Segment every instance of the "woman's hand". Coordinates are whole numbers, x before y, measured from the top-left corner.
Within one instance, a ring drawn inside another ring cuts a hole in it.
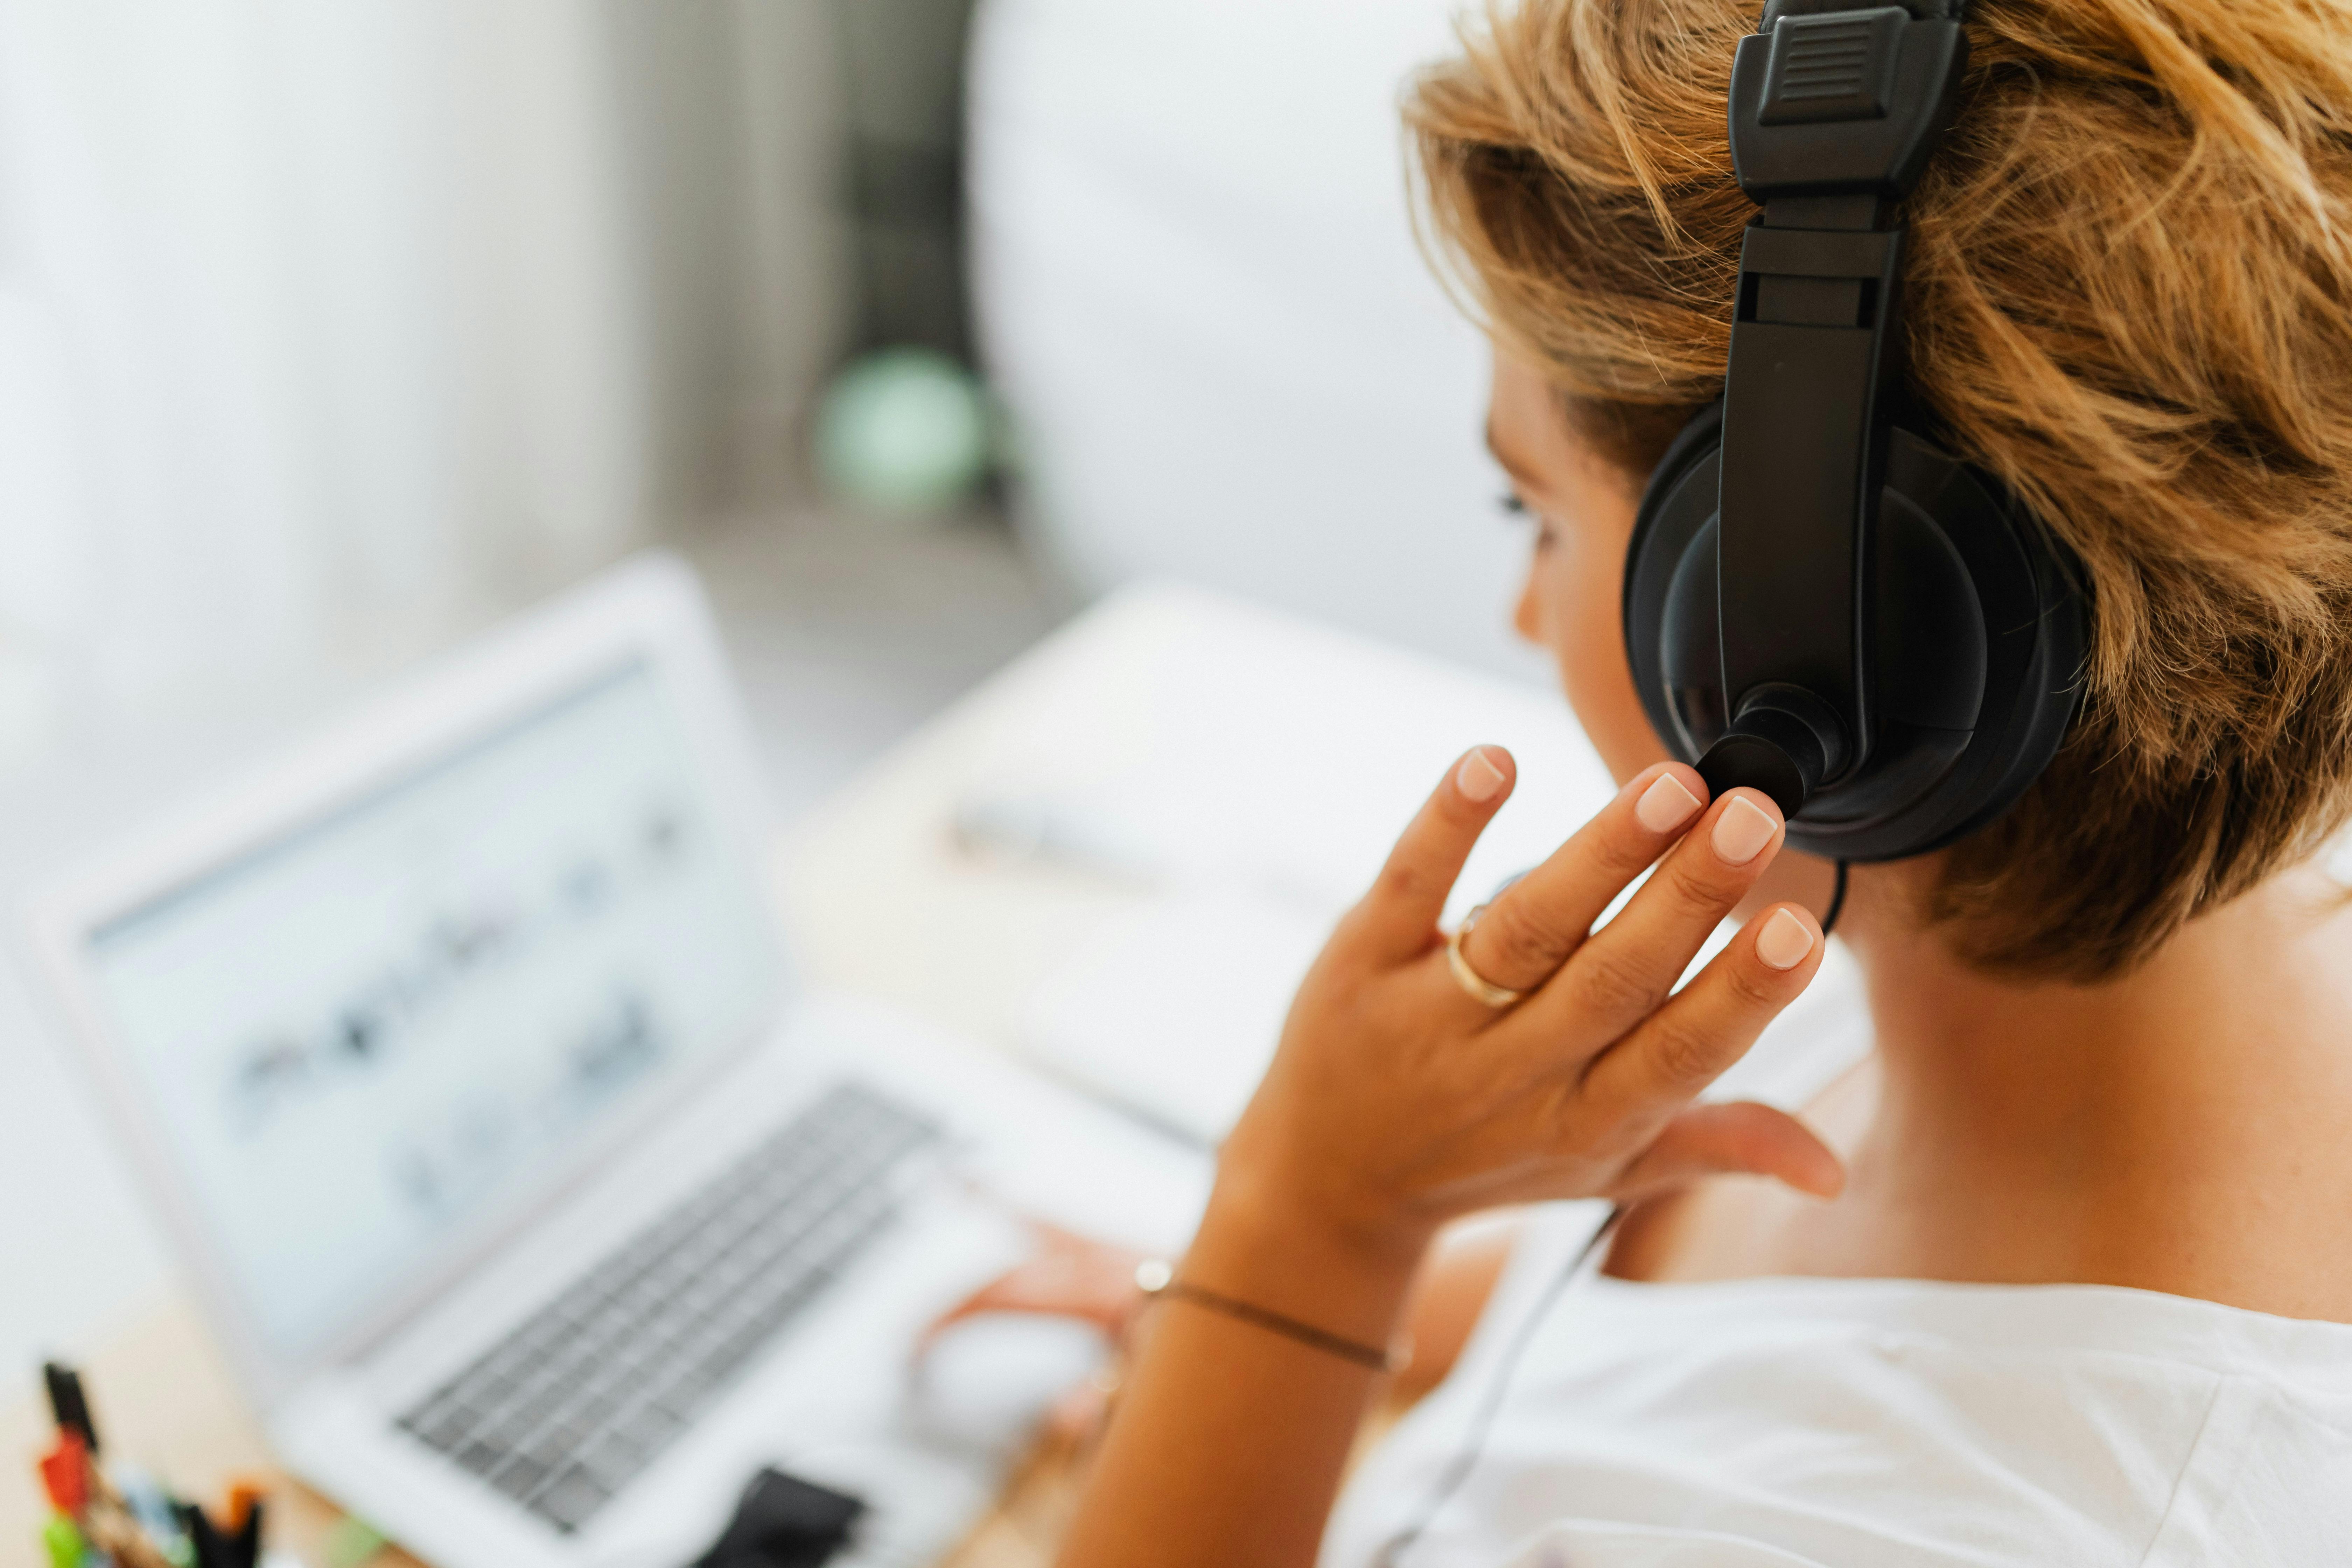
[[[1792,1117],[1753,1104],[1694,1108],[1695,1096],[1739,1057],[1818,968],[1822,938],[1811,915],[1790,905],[1767,908],[1679,994],[1672,989],[1695,953],[1774,857],[1783,827],[1769,799],[1741,789],[1709,808],[1697,773],[1678,764],[1652,767],[1549,860],[1496,899],[1462,946],[1475,973],[1525,995],[1507,1010],[1483,1004],[1453,976],[1436,921],[1474,842],[1510,792],[1514,767],[1506,752],[1480,747],[1460,762],[1406,832],[1371,891],[1343,921],[1301,987],[1267,1077],[1221,1155],[1216,1189],[1181,1273],[1186,1283],[1372,1349],[1390,1344],[1432,1234],[1448,1215],[1502,1204],[1559,1196],[1638,1197],[1716,1171],[1759,1172],[1826,1194],[1843,1179],[1836,1159]],[[1314,1561],[1330,1501],[1377,1379],[1364,1361],[1181,1295],[1152,1320],[1059,1560],[1066,1568],[1302,1568]],[[1622,890],[1663,856],[1658,870],[1599,931],[1592,928]]]
[[[1084,1237],[1041,1220],[1027,1222],[1035,1247],[1029,1257],[970,1294],[927,1326],[917,1347],[919,1355],[940,1334],[971,1318],[998,1313],[1034,1314],[1074,1319],[1095,1326],[1114,1345],[1124,1340],[1133,1315],[1142,1299],[1134,1278],[1144,1253]]]
[[[1833,1195],[1843,1180],[1837,1158],[1795,1118],[1758,1104],[1694,1106],[1695,1097],[1738,1059],[1818,970],[1823,942],[1812,915],[1791,904],[1766,908],[1679,994],[1672,989],[1702,944],[1776,856],[1785,829],[1769,798],[1743,788],[1709,805],[1700,775],[1679,763],[1647,769],[1555,855],[1494,900],[1462,944],[1475,973],[1525,998],[1504,1009],[1478,1001],[1451,974],[1437,920],[1474,843],[1513,789],[1515,766],[1499,748],[1477,748],[1452,770],[1399,842],[1373,889],[1346,918],[1304,982],[1268,1075],[1223,1152],[1213,1215],[1321,1259],[1410,1260],[1445,1219],[1466,1211],[1535,1199],[1582,1196],[1635,1199],[1718,1172],[1769,1174],[1813,1194]],[[1658,869],[1604,927],[1592,928],[1624,889],[1655,862]]]

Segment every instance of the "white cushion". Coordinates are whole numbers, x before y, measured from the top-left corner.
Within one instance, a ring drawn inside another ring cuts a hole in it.
[[[1172,574],[1494,668],[1533,676],[1541,667],[1506,631],[1527,535],[1496,515],[1501,479],[1480,448],[1486,365],[1484,339],[1449,302],[1415,247],[1407,210],[1399,97],[1410,70],[1449,47],[1448,7],[1429,0],[986,0],[975,26],[970,102],[976,286],[985,356],[1018,421],[1031,465],[1027,526],[1059,565],[1090,592],[1139,576]]]

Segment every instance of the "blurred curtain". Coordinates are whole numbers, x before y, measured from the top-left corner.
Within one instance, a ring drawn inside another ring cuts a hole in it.
[[[619,552],[654,512],[705,506],[744,437],[772,445],[823,341],[824,247],[791,203],[813,209],[824,153],[793,85],[824,70],[828,52],[794,18],[815,14],[808,0],[0,0],[0,762],[199,689],[324,658],[374,664]]]
[[[616,550],[636,528],[643,479],[635,363],[641,351],[616,242],[617,195],[601,108],[593,13],[564,0],[337,0],[337,4],[0,0],[0,649],[18,747],[50,727],[356,640],[427,637],[488,585],[523,584]]]
[[[839,334],[837,239],[824,212],[838,167],[828,0],[0,0],[0,907],[24,879],[169,792],[265,725],[604,560],[666,524],[730,503],[786,449],[796,409]],[[0,1140],[0,1190],[71,1192],[71,1204],[0,1204],[0,1258],[40,1289],[0,1289],[0,1365],[24,1366],[40,1347],[84,1346],[163,1270],[159,1243],[10,963],[0,963],[0,1072],[13,1121]]]

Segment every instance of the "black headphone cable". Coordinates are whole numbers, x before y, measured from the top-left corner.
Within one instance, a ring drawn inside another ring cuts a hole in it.
[[[1627,1210],[1622,1204],[1612,1208],[1594,1232],[1546,1286],[1501,1356],[1493,1379],[1474,1415],[1465,1437],[1413,1520],[1384,1543],[1376,1560],[1377,1568],[1397,1568],[1401,1554],[1416,1543],[1467,1479],[1481,1457],[1510,1384],[1538,1328],[1601,1245],[1613,1234]],[[1850,861],[1842,858],[1836,861],[1832,898],[1820,922],[1825,939],[1834,931],[1848,895]]]
[[[1548,1283],[1503,1352],[1493,1378],[1474,1414],[1466,1436],[1412,1521],[1386,1541],[1375,1560],[1376,1568],[1396,1568],[1402,1553],[1417,1542],[1470,1476],[1480,1458],[1518,1365],[1540,1326],[1605,1240],[1612,1235],[1627,1210],[1622,1204],[1612,1207],[1593,1233]]]
[[[1439,1479],[1416,1517],[1384,1543],[1376,1560],[1376,1568],[1396,1568],[1400,1555],[1415,1543],[1466,1480],[1478,1461],[1513,1377],[1538,1329],[1603,1243],[1613,1234],[1626,1212],[1625,1205],[1614,1205],[1599,1226],[1545,1288],[1502,1354],[1494,1378],[1473,1417],[1464,1442]],[[1848,898],[1850,861],[1843,858],[1836,860],[1832,898],[1820,922],[1824,940],[1833,931]],[[1501,883],[1497,894],[1519,879],[1522,873]]]

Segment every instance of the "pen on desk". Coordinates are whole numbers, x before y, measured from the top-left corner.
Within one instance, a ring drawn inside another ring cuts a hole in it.
[[[223,1538],[226,1568],[257,1568],[259,1560],[265,1490],[257,1481],[243,1479],[230,1485],[223,1514],[225,1524]]]
[[[151,1537],[167,1558],[184,1554],[184,1543],[173,1500],[155,1477],[139,1467],[118,1464],[109,1470],[108,1478],[132,1519]]]
[[[98,1438],[80,1377],[72,1368],[53,1361],[43,1365],[44,1383],[58,1431],[55,1446],[38,1462],[39,1476],[55,1514],[43,1531],[42,1541],[53,1563],[75,1565],[93,1560],[119,1568],[184,1568],[124,1494],[146,1479],[135,1470],[125,1470],[126,1489],[119,1489],[96,1459]]]
[[[191,1547],[194,1560],[193,1568],[231,1568],[232,1562],[227,1542],[200,1506],[183,1502],[179,1508],[182,1523]]]
[[[51,1568],[81,1568],[89,1544],[78,1521],[88,1502],[89,1468],[87,1452],[78,1434],[61,1433],[56,1447],[38,1460],[38,1472],[52,1511],[40,1534]]]
[[[72,1519],[62,1512],[51,1517],[43,1530],[42,1540],[52,1568],[81,1568],[88,1552],[88,1542]]]
[[[257,1489],[242,1486],[232,1489],[229,1512],[219,1525],[199,1506],[183,1502],[177,1511],[193,1554],[193,1568],[257,1568],[264,1509]]]
[[[90,1415],[83,1383],[76,1370],[59,1362],[44,1363],[43,1376],[55,1424],[60,1431],[78,1435],[89,1456],[97,1456],[102,1448]]]
[[[226,1543],[231,1553],[223,1568],[258,1568],[264,1506],[257,1498],[248,1504],[242,1520]]]
[[[248,1520],[257,1512],[266,1494],[266,1487],[258,1480],[248,1478],[241,1478],[233,1481],[228,1489],[223,1513],[228,1531],[233,1533],[242,1532],[247,1527]]]
[[[208,1518],[198,1505],[183,1501],[176,1504],[175,1510],[190,1549],[193,1568],[222,1568],[217,1544],[218,1538]]]
[[[114,1568],[188,1568],[184,1563],[177,1563],[141,1524],[107,1484],[103,1476],[93,1470],[90,1499],[83,1513],[74,1521],[93,1549]]]
[[[61,1432],[55,1447],[39,1459],[37,1467],[47,1496],[58,1514],[79,1517],[89,1503],[90,1472],[87,1447],[79,1433]]]

